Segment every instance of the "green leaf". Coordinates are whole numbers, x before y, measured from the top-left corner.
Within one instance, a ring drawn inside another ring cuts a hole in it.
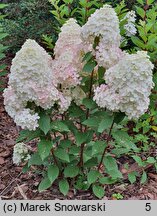
[[[39,137],[41,133],[42,132],[38,129],[34,131],[24,130],[20,131],[20,135],[19,136],[16,140],[16,142],[20,142],[24,140],[26,141],[24,142],[28,142],[34,139]]]
[[[72,142],[71,140],[61,140],[60,143],[60,147],[64,149],[69,148],[71,146]]]
[[[127,132],[121,130],[117,130],[113,132],[112,135],[118,145],[124,147],[128,149],[132,149],[136,151],[138,150],[137,146],[132,142],[130,137]]]
[[[55,122],[54,120],[51,124],[51,129],[53,129],[60,132],[69,132],[70,131],[67,125],[61,121],[57,120]]]
[[[118,124],[125,118],[125,113],[119,112],[117,113],[115,113],[114,117],[114,121],[117,125]]]
[[[38,188],[39,192],[43,191],[49,188],[50,186],[51,188],[51,182],[47,177],[43,179],[40,183]]]
[[[143,18],[145,17],[145,12],[141,7],[137,7],[136,5],[136,10],[139,16]]]
[[[99,67],[98,70],[98,74],[99,82],[100,84],[104,82],[104,77],[105,69],[103,67]]]
[[[84,101],[82,103],[86,108],[90,109],[94,109],[98,106],[97,105],[92,99],[86,98],[82,100]]]
[[[96,182],[96,181],[100,174],[97,170],[91,170],[87,175],[87,180],[89,184],[91,184],[95,182]]]
[[[52,141],[42,140],[41,140],[38,145],[38,148],[39,154],[42,160],[43,160],[47,157],[49,156],[53,143]]]
[[[105,141],[95,141],[94,143],[93,141],[92,150],[92,155],[98,154],[99,153],[103,153],[104,149],[108,146],[107,145]]]
[[[103,177],[99,179],[99,181],[102,185],[109,184],[113,184],[118,180],[113,179],[109,177]]]
[[[99,123],[100,123],[101,119],[96,117],[93,117],[89,118],[82,123],[83,124],[89,127],[91,127],[94,128],[92,127],[97,128]]]
[[[156,161],[154,157],[148,157],[146,162],[150,164],[152,164],[156,163]]]
[[[147,179],[147,174],[144,170],[143,173],[144,174],[142,174],[140,183],[142,184],[146,183]]]
[[[6,33],[0,33],[0,40],[1,40],[7,36],[9,35]]]
[[[76,143],[79,147],[82,143],[85,143],[91,141],[93,135],[93,131],[88,131],[84,133],[80,132],[75,133]]]
[[[0,3],[0,9],[2,9],[8,6],[8,4],[4,4]]]
[[[137,163],[140,167],[144,166],[144,164],[142,160],[139,156],[135,155],[132,156],[132,157]]]
[[[69,107],[68,112],[69,110],[69,117],[75,118],[79,117],[84,116],[84,112],[81,108],[76,105],[77,104],[71,103],[73,104]]]
[[[67,177],[73,178],[73,177],[77,176],[79,172],[79,168],[76,166],[75,166],[70,165],[68,166],[64,169],[64,176]]]
[[[94,61],[90,61],[86,63],[83,68],[83,71],[90,73],[93,71],[96,65],[96,62]]]
[[[88,52],[88,54],[87,52],[83,58],[82,63],[84,61],[88,62],[93,56],[92,57],[92,52]]]
[[[93,185],[92,189],[95,196],[99,198],[100,199],[104,197],[105,193],[104,188],[98,185]]]
[[[39,121],[39,126],[41,130],[45,133],[45,135],[49,132],[50,128],[50,117],[44,113],[41,113]]]
[[[136,172],[132,172],[128,174],[128,178],[131,184],[133,184],[136,180]]]
[[[24,173],[27,173],[29,171],[30,167],[28,166],[28,162],[22,169],[23,174]]]
[[[103,118],[105,119],[102,119],[98,127],[98,132],[101,133],[105,130],[110,128],[113,122],[113,118],[115,118],[113,116],[109,116],[105,115],[107,116]]]
[[[41,158],[38,153],[34,153],[31,157],[28,162],[28,166],[30,167],[32,165],[42,165],[43,163],[42,159]]]
[[[144,5],[144,0],[138,0],[136,1],[142,5]],[[154,1],[155,0],[153,0],[153,1]]]
[[[85,163],[84,166],[84,167],[88,168],[92,168],[92,167],[97,165],[98,161],[96,157],[94,157],[92,158]]]
[[[66,196],[69,190],[69,184],[67,180],[65,179],[64,179],[60,181],[59,184],[59,189],[61,193],[65,196]]]
[[[150,5],[156,1],[154,0],[148,0],[147,3],[149,5]]]
[[[116,159],[112,158],[114,157],[109,156],[105,156],[103,162],[104,166],[106,167],[106,171],[111,177],[116,179],[117,178],[121,178],[123,177],[121,173],[118,169],[118,168],[117,164]]]
[[[137,46],[142,49],[145,49],[145,45],[142,40],[141,40],[137,37],[136,36],[132,36],[131,39],[133,43]]]
[[[54,153],[56,157],[64,161],[69,162],[70,162],[69,156],[65,150],[66,149],[58,148]]]
[[[57,178],[59,174],[59,168],[55,165],[49,165],[48,168],[48,177],[51,183],[52,184]]]

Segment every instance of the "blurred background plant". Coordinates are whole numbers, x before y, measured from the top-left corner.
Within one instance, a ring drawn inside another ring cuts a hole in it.
[[[54,21],[52,16],[50,12],[51,6],[48,1],[42,0],[8,0],[7,3],[8,3],[8,7],[3,10],[3,14],[4,13],[8,15],[7,17],[2,23],[4,30],[10,35],[9,40],[5,41],[6,44],[10,46],[10,50],[11,52],[15,52],[19,49],[26,39],[30,38],[33,39],[38,40],[36,41],[41,42],[41,37],[44,33],[45,34],[53,35],[54,30],[53,26]]]
[[[3,76],[5,76],[7,74],[6,69],[6,63],[5,65],[2,61],[5,57],[5,53],[4,53],[7,49],[8,47],[3,45],[3,40],[9,35],[6,33],[5,32],[2,25],[0,23],[0,62],[1,60],[0,67],[0,92],[3,91],[4,87],[3,88],[4,83],[3,80]],[[1,10],[7,7],[9,5],[0,3],[0,10]],[[0,19],[1,21],[5,19],[6,15],[4,15],[0,14]]]

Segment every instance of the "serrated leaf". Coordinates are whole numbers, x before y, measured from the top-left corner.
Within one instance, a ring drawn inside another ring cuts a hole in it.
[[[43,179],[40,183],[38,188],[39,192],[43,191],[49,188],[50,186],[51,188],[51,183],[49,179],[49,177],[48,179],[47,177]]]
[[[70,162],[69,156],[65,150],[66,149],[58,148],[54,153],[56,157],[64,161],[69,162]]]
[[[34,153],[31,157],[28,162],[28,166],[30,167],[32,165],[42,165],[43,163],[42,159],[41,158],[38,153]]]
[[[113,116],[109,116],[105,115],[107,116],[103,119],[101,121],[99,124],[98,128],[98,132],[101,133],[105,130],[110,128],[113,122]]]
[[[106,171],[111,177],[116,179],[117,178],[121,178],[123,177],[121,173],[118,169],[117,163],[115,159],[113,157],[109,156],[105,156],[103,162],[104,166],[106,167]]]
[[[101,175],[100,174],[97,170],[91,170],[87,175],[87,180],[89,184],[91,184],[95,182],[96,182],[97,178]]]
[[[136,36],[132,36],[131,39],[134,44],[140,48],[145,49],[145,45],[142,40],[141,40],[137,37]]]
[[[51,183],[52,184],[57,178],[59,174],[59,168],[55,165],[49,165],[48,168],[48,177]]]
[[[69,190],[69,184],[67,180],[65,179],[64,179],[60,181],[59,184],[59,189],[61,193],[65,196],[66,196]]]
[[[61,121],[57,120],[55,122],[54,120],[51,124],[51,129],[53,129],[60,132],[69,132],[70,131],[67,125]]]
[[[136,151],[138,150],[137,146],[132,142],[130,137],[127,132],[120,130],[116,130],[118,131],[114,131],[112,134],[113,137],[118,145],[124,147],[128,149],[132,149]]]
[[[69,117],[75,118],[76,117],[80,117],[84,115],[84,111],[79,107],[75,104],[73,102],[72,104],[69,108],[68,110],[69,112]]]
[[[41,140],[38,145],[38,151],[41,158],[43,160],[47,157],[49,156],[53,143],[51,142],[53,141]]]
[[[125,117],[126,116],[125,113],[119,112],[117,113],[115,113],[114,118],[114,122],[117,124],[119,124]]]
[[[144,164],[142,160],[139,156],[135,155],[131,157],[136,161],[138,165],[142,167]]]
[[[105,141],[96,141],[93,143],[92,150],[92,155],[94,155],[99,153],[103,153],[103,152],[107,145]]]
[[[156,161],[154,157],[148,157],[146,162],[152,164],[156,163]]]
[[[64,170],[64,176],[67,177],[68,177],[72,178],[77,176],[79,172],[79,168],[76,166],[68,165],[70,166],[67,166]]]
[[[101,121],[101,119],[96,117],[92,117],[86,120],[81,124],[83,124],[89,127],[96,128],[97,128],[99,124]]]
[[[91,141],[93,135],[93,131],[89,131],[82,133],[83,132],[79,132],[75,133],[76,143],[79,147],[82,143],[83,143]]]
[[[40,116],[39,123],[39,127],[45,134],[45,135],[49,132],[50,128],[50,117],[44,113],[43,112]]]
[[[113,179],[109,177],[103,177],[99,179],[99,182],[104,185],[107,184],[113,184],[118,180]]]
[[[93,57],[92,54],[92,52],[88,52],[88,54],[87,52],[83,58],[82,62],[86,61],[87,62]]]
[[[93,185],[92,189],[95,196],[99,198],[100,200],[103,196],[104,198],[105,193],[104,188],[98,185]]]
[[[144,170],[143,173],[144,174],[142,174],[140,183],[142,184],[146,183],[147,179],[147,174]]]
[[[141,7],[137,7],[136,5],[136,10],[139,16],[143,18],[145,17],[145,12]]]
[[[136,182],[136,173],[134,172],[132,172],[128,174],[128,178],[131,184],[134,184],[132,183]]]
[[[86,63],[83,68],[83,71],[90,73],[93,71],[96,65],[96,62],[94,61],[90,61]]]
[[[37,130],[33,131],[25,130],[20,131],[20,135],[19,136],[16,140],[16,142],[20,142],[24,140],[26,142],[28,142],[40,136],[41,132],[38,128]]]
[[[84,101],[82,103],[86,108],[90,109],[94,109],[98,106],[97,105],[92,99],[86,98],[82,100]]]

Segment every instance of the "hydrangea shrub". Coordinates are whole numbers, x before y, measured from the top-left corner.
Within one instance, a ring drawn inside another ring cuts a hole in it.
[[[11,72],[9,79],[9,86],[4,92],[4,101],[6,110],[18,126],[25,130],[21,131],[20,136],[17,141],[21,143],[22,140],[25,144],[17,144],[14,153],[14,161],[15,163],[29,159],[24,169],[29,169],[32,165],[37,166],[41,166],[43,171],[43,179],[39,185],[39,191],[49,188],[57,178],[60,191],[66,196],[71,186],[78,190],[87,190],[91,188],[94,194],[99,198],[104,197],[104,184],[112,184],[122,179],[123,176],[119,169],[116,158],[120,151],[128,154],[131,152],[136,152],[139,150],[125,131],[121,130],[119,124],[124,118],[137,119],[148,110],[149,104],[149,96],[154,85],[152,77],[153,73],[153,66],[146,51],[139,51],[133,54],[130,54],[120,48],[121,38],[118,18],[114,9],[108,5],[104,5],[103,7],[95,11],[89,18],[85,25],[79,26],[75,20],[71,18],[63,25],[54,49],[54,59],[40,46],[33,40],[28,39],[12,61]],[[26,150],[26,143],[34,138],[38,138],[37,151],[31,154]],[[28,152],[30,157],[25,157]]]

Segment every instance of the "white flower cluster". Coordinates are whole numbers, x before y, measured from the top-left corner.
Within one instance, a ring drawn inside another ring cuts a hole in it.
[[[55,83],[55,78],[52,72],[52,64],[53,62],[50,55],[40,46],[33,40],[28,39],[24,44],[21,49],[16,55],[12,62],[11,73],[9,79],[9,86],[4,92],[4,103],[6,110],[11,117],[14,118],[15,123],[20,126],[24,129],[34,130],[38,127],[38,123],[39,117],[37,113],[35,113],[31,110],[26,108],[28,102],[34,102],[38,106],[42,107],[44,109],[48,109],[52,107],[56,102],[62,107],[62,111],[68,108],[66,100],[61,92],[56,88]]]
[[[20,97],[22,101],[33,101],[38,106],[40,106],[45,109],[51,108],[54,103],[59,99],[59,93],[58,91],[53,84],[52,74],[51,70],[52,64],[52,60],[50,55],[40,46],[33,40],[28,39],[24,44],[21,49],[16,55],[12,62],[11,71],[11,73],[9,79],[9,84],[15,91],[18,97]]]
[[[79,72],[81,71],[82,67],[82,61],[81,63],[82,57],[82,49],[83,49],[81,37],[81,27],[77,24],[75,19],[71,18],[65,23],[61,29],[58,40],[57,41],[54,50],[55,56],[55,60],[53,61],[52,68],[53,76],[55,77],[57,84],[61,84],[65,87],[69,87],[67,88],[76,86],[80,83]]]
[[[131,35],[136,35],[137,31],[136,27],[135,26],[136,16],[135,11],[129,11],[124,18],[127,22],[124,26],[124,28],[126,31],[126,35],[129,37],[133,36]]]
[[[29,150],[28,152],[28,148],[22,141],[21,143],[17,143],[14,147],[13,156],[13,163],[19,165],[21,162],[26,161],[30,159]]]
[[[111,46],[113,43],[117,43],[117,45],[120,45],[120,36],[119,23],[118,18],[114,10],[111,6],[107,5],[105,5],[101,8],[96,10],[89,18],[87,22],[82,28],[82,36],[83,40],[89,43],[89,42],[93,44],[96,37],[100,37],[100,39],[104,39],[103,40],[106,45],[110,44]]]
[[[77,24],[75,19],[71,18],[63,25],[54,49],[55,58],[52,65],[52,71],[54,78],[55,76],[56,85],[60,86],[60,90],[62,91],[64,97],[62,97],[60,103],[59,101],[60,108],[60,112],[63,112],[68,108],[70,104],[73,99],[78,103],[79,103],[80,99],[75,97],[78,85],[80,84],[80,76],[79,74],[82,69],[83,65],[82,63],[83,49],[83,45],[81,37],[81,27]]]
[[[102,41],[98,44],[100,45],[96,48],[96,52],[95,55],[98,65],[103,67],[107,69],[111,67],[117,63],[118,63],[119,59],[122,58],[123,54],[122,50],[117,46],[114,45],[110,46],[105,46],[104,48],[104,43],[102,43]]]
[[[138,118],[147,111],[149,104],[149,97],[151,93],[151,90],[153,87],[152,73],[153,65],[150,61],[148,56],[146,52],[142,51],[138,51],[137,54],[130,54],[132,55],[127,54],[114,66],[107,70],[104,78],[107,84],[108,85],[102,85],[95,89],[95,94],[94,99],[100,107],[105,107],[115,112],[118,111],[125,112],[129,119],[136,119]]]
[[[121,37],[120,35],[119,22],[118,18],[114,10],[111,6],[107,5],[104,5],[104,7],[95,11],[96,12],[90,16],[86,24],[82,27],[82,38],[85,44],[85,49],[87,45],[91,48],[91,44],[93,45],[96,37],[99,41],[95,50],[93,50],[93,55],[97,56],[96,57],[97,62],[99,66],[103,66],[104,68],[108,68],[112,66],[117,63],[122,53],[120,49],[119,49]]]

